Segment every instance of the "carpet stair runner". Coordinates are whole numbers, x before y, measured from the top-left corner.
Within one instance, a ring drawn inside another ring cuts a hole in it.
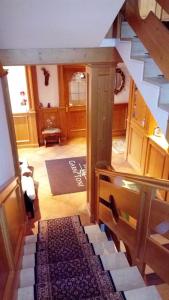
[[[68,217],[49,220],[39,222],[39,226],[38,235],[28,236],[25,239],[24,254],[22,262],[22,268],[20,272],[20,286],[18,290],[18,300],[30,300],[67,299],[71,300],[76,299],[100,300],[104,299],[121,300],[159,300],[161,299],[155,286],[146,287],[143,279],[136,266],[130,267],[125,254],[117,251],[113,241],[109,241],[105,233],[101,231],[99,225],[82,226],[77,215],[72,217]]]

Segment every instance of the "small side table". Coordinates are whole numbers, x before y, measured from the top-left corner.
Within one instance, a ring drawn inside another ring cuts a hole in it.
[[[59,143],[60,145],[61,133],[61,129],[59,128],[46,128],[48,129],[44,129],[42,132],[43,139],[44,141],[44,145],[47,146],[47,143]]]

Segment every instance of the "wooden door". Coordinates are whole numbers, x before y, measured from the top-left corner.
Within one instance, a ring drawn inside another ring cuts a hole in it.
[[[60,119],[62,123],[62,126],[64,134],[67,138],[86,136],[86,83],[85,66],[77,65],[63,65],[58,68],[59,79],[60,101],[60,108],[59,106],[60,114]]]

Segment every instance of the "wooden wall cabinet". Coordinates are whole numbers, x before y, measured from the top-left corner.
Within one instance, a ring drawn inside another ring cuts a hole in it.
[[[129,162],[136,170],[140,174],[161,179],[168,179],[169,166],[168,159],[169,156],[168,151],[168,147],[167,143],[164,138],[156,137],[156,139],[153,135],[155,127],[158,127],[156,122],[144,101],[142,96],[136,87],[133,80],[131,82],[130,92],[129,109],[128,119],[127,126],[127,158]]]
[[[148,143],[146,159],[146,163],[144,175],[159,178],[168,179],[167,170],[168,168],[167,163],[168,153],[161,147],[150,138],[148,138]]]

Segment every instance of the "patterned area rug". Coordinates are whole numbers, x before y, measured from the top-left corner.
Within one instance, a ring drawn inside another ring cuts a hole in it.
[[[46,163],[47,170],[52,194],[55,195],[71,193],[85,191],[86,189],[86,158],[84,157],[75,157],[71,158],[50,160],[45,161]]]
[[[88,242],[87,236],[85,235],[78,216],[75,216],[39,222],[39,230],[37,246],[35,274],[36,281],[35,288],[35,295],[37,300],[44,299],[71,299],[69,300],[84,299],[102,300],[106,299],[119,300],[124,300],[123,293],[116,292],[109,272],[104,271],[101,262],[100,257],[95,255],[93,248]]]

